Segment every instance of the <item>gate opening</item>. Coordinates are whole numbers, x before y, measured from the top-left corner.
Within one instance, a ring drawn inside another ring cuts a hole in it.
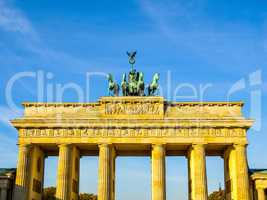
[[[206,156],[206,162],[207,174],[208,192],[209,195],[216,192],[217,194],[219,193],[223,193],[224,187],[224,161],[221,157],[217,156]]]
[[[115,186],[116,194],[116,200],[136,200],[136,199],[140,200],[144,200],[151,199],[151,170],[150,157],[117,157],[116,162],[116,182]]]
[[[188,199],[188,170],[187,161],[186,157],[182,156],[166,156],[166,198],[167,200]]]
[[[98,156],[83,156],[80,160],[80,172],[79,189],[79,193],[85,193],[95,195],[97,195],[98,176]]]

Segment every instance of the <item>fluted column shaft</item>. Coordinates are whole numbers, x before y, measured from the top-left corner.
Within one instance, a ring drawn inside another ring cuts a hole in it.
[[[71,172],[70,166],[71,158],[71,145],[69,144],[62,144],[60,145],[59,146],[59,158],[58,162],[57,181],[56,196],[57,200],[69,200],[70,198],[70,192],[71,194],[70,187],[71,182],[70,178]]]
[[[166,198],[166,189],[165,170],[165,146],[162,144],[153,144],[152,147],[151,159],[152,163],[152,200],[165,200]]]
[[[112,144],[100,144],[99,147],[99,168],[98,187],[98,200],[112,200],[114,197],[114,173],[113,175],[114,169],[114,158],[115,160],[114,153],[114,148]]]
[[[226,199],[229,200],[250,200],[250,188],[249,181],[248,168],[246,150],[246,144],[233,144],[235,145],[229,147],[226,151],[224,156],[225,160],[225,166],[228,170],[226,183],[226,194],[227,192]]]
[[[25,200],[28,198],[28,194],[29,188],[28,188],[30,177],[30,155],[31,145],[27,144],[20,144],[19,147],[18,152],[19,150],[18,155],[17,170],[16,175],[15,188],[14,199],[17,200]]]
[[[238,196],[238,200],[240,199],[245,200],[250,200],[249,185],[248,168],[246,152],[246,145],[239,144],[235,144],[234,147],[236,154],[236,179],[237,179],[236,183],[237,191],[236,189]]]
[[[79,198],[79,179],[80,171],[80,152],[78,148],[76,146],[72,145],[71,152],[71,166],[69,168],[70,171],[72,171],[72,173],[70,177],[70,181],[71,185],[70,184],[71,195],[70,199],[73,200],[78,200]]]
[[[257,191],[258,200],[265,200],[265,193],[263,188],[258,188]]]
[[[189,200],[207,200],[207,183],[206,166],[205,149],[205,145],[203,144],[193,144],[189,150],[188,154],[189,170]]]
[[[232,184],[231,177],[229,162],[229,150],[226,150],[226,151],[223,156],[224,162],[224,173],[225,189],[225,196],[226,200],[230,200],[232,199],[231,196],[232,189],[230,188],[232,187],[231,184]]]
[[[31,160],[30,164],[31,172],[29,180],[29,184],[28,187],[30,188],[28,194],[28,199],[30,200],[34,199],[35,200],[41,200],[42,198],[42,194],[44,175],[45,155],[41,148],[37,145],[33,145],[31,151],[31,155],[30,153]]]
[[[115,148],[112,148],[112,152],[110,164],[111,176],[111,200],[115,200],[115,188],[116,172],[116,153]]]

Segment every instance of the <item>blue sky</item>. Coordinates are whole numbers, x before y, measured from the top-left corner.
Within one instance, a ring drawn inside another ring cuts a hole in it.
[[[45,92],[43,100],[57,101],[55,87],[71,84],[79,85],[85,96],[84,100],[96,101],[100,96],[107,95],[107,82],[102,74],[112,72],[116,80],[120,80],[122,73],[127,72],[129,68],[125,51],[138,50],[136,68],[144,72],[146,81],[149,82],[154,72],[160,72],[160,85],[163,90],[162,94],[167,100],[186,101],[200,101],[200,87],[209,86],[202,100],[210,101],[241,100],[245,102],[244,112],[247,117],[257,119],[257,124],[248,133],[249,142],[248,157],[250,167],[267,168],[267,157],[264,153],[267,139],[266,129],[267,119],[265,103],[267,99],[266,69],[267,65],[267,2],[263,0],[250,1],[246,0],[225,1],[221,0],[197,0],[159,1],[155,0],[101,1],[77,1],[29,0],[25,1],[5,0],[0,0],[0,137],[1,141],[0,152],[0,167],[12,167],[16,166],[17,150],[16,143],[17,135],[16,130],[12,128],[8,121],[21,115],[21,110],[12,108],[7,89],[11,79],[19,73],[26,72],[35,75],[38,71],[45,74],[45,85],[51,85],[54,90],[50,95]],[[117,199],[148,199],[150,195],[150,165],[149,158],[118,158]],[[182,199],[187,199],[187,170],[185,157],[172,157],[167,159],[167,200]],[[11,91],[11,99],[18,107],[22,101],[38,101],[37,94],[37,79],[32,77],[24,77],[17,81]],[[88,158],[84,157],[82,161],[81,190],[85,192],[96,192],[97,170],[97,157]],[[223,180],[223,174],[218,172],[223,170],[223,161],[219,158],[207,158],[209,192],[214,191]],[[55,172],[56,158],[48,158],[45,185],[55,184]],[[67,89],[61,101],[80,101],[75,92]],[[90,86],[86,91],[86,73],[95,73],[99,74],[90,76]],[[177,91],[177,87],[185,84],[190,85],[191,89],[187,87]],[[233,87],[239,89],[228,95]],[[196,94],[192,96],[192,86]]]

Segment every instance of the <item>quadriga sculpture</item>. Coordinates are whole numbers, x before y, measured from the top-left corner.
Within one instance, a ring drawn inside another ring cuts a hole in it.
[[[159,74],[157,73],[154,74],[152,81],[147,87],[145,87],[144,78],[144,74],[141,72],[137,72],[134,68],[135,61],[136,51],[132,52],[127,52],[128,58],[131,65],[131,69],[129,73],[128,72],[128,77],[126,73],[123,74],[122,79],[120,86],[115,82],[112,75],[108,73],[108,78],[109,86],[108,84],[109,95],[113,96],[117,96],[119,95],[120,87],[121,85],[122,95],[125,96],[152,96],[156,95],[159,87],[158,80],[159,82]],[[146,89],[148,91],[145,93]]]
[[[110,74],[107,75],[108,81],[108,87],[109,95],[112,96],[119,96],[119,90],[120,90],[119,86],[114,80],[112,75]]]

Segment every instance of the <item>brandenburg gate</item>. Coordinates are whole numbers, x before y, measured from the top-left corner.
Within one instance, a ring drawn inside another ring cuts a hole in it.
[[[15,198],[21,200],[41,200],[44,176],[44,165],[46,156],[59,155],[57,174],[56,199],[61,200],[77,200],[79,191],[79,162],[81,156],[90,155],[99,155],[98,200],[115,200],[115,161],[117,156],[151,156],[151,184],[152,200],[166,200],[165,169],[165,156],[185,156],[188,161],[188,170],[189,200],[207,200],[207,192],[206,156],[221,156],[224,160],[225,187],[228,200],[250,200],[250,191],[246,149],[247,143],[247,130],[251,127],[253,120],[245,119],[242,113],[243,102],[169,102],[158,96],[132,96],[112,97],[101,97],[96,103],[24,103],[25,112],[23,117],[12,121],[13,125],[17,128],[19,134],[18,145],[19,151],[17,169]]]
[[[81,156],[99,155],[98,200],[115,200],[115,162],[117,156],[151,156],[151,192],[152,200],[166,200],[165,161],[165,156],[186,156],[188,163],[188,188],[189,200],[207,200],[208,193],[207,189],[206,156],[221,156],[224,160],[225,187],[227,200],[251,200],[246,148],[247,144],[247,130],[252,126],[253,120],[245,119],[242,113],[243,102],[170,102],[155,94],[158,89],[159,74],[155,72],[152,82],[146,88],[145,86],[142,72],[138,72],[133,68],[136,52],[127,53],[131,66],[127,82],[125,73],[120,86],[115,82],[111,74],[108,74],[108,87],[111,96],[103,97],[94,103],[24,103],[25,111],[23,117],[12,121],[13,125],[17,128],[19,134],[18,143],[19,150],[15,191],[15,200],[41,200],[44,180],[44,165],[46,156],[59,155],[57,174],[56,196],[57,200],[78,200],[79,188],[79,165]],[[121,87],[123,96],[118,96]]]

